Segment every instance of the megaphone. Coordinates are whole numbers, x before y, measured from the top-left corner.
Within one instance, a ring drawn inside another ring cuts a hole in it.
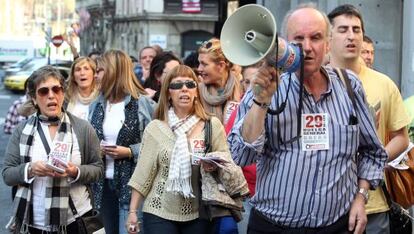
[[[222,50],[226,58],[233,63],[243,66],[254,64],[265,58],[273,64],[284,71],[289,72],[294,72],[300,67],[300,48],[296,45],[288,43],[286,40],[277,36],[277,26],[274,17],[270,11],[264,7],[256,4],[248,4],[237,9],[225,22],[222,29],[220,38]]]

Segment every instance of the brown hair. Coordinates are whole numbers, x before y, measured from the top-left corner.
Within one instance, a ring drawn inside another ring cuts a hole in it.
[[[109,50],[103,54],[103,58],[105,66],[105,71],[104,76],[101,83],[101,91],[103,95],[106,100],[122,100],[125,96],[130,95],[137,100],[140,94],[146,94],[146,92],[142,86],[139,83],[133,71],[133,67],[132,62],[129,56],[124,52],[120,50]]]
[[[33,72],[29,77],[27,83],[27,92],[31,98],[35,98],[36,94],[37,86],[41,83],[45,81],[50,78],[54,78],[54,79],[58,80],[63,89],[64,92],[65,90],[65,80],[61,73],[55,68],[49,65],[40,68]]]
[[[170,106],[170,102],[169,101],[170,97],[169,92],[169,86],[172,80],[177,77],[188,77],[192,79],[197,83],[197,77],[194,72],[191,68],[185,65],[179,65],[172,69],[166,76],[162,84],[158,106],[155,110],[154,114],[154,118],[163,121],[168,119],[168,110]],[[205,111],[203,106],[200,100],[200,94],[199,87],[197,84],[197,96],[194,101],[193,105],[193,109],[191,114],[194,114],[201,119],[205,121],[209,119],[210,117]]]
[[[78,86],[75,80],[75,76],[74,76],[76,65],[84,63],[88,63],[91,68],[93,72],[93,75],[96,73],[96,64],[94,60],[89,57],[79,57],[72,63],[71,70],[68,80],[68,86],[66,94],[66,100],[70,102],[73,97],[73,95],[77,92],[74,90],[78,89]],[[96,82],[94,77],[93,77],[92,85],[92,89],[93,91],[96,87]]]

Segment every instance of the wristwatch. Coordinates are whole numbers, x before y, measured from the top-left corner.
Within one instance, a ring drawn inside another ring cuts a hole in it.
[[[359,188],[357,192],[357,193],[361,194],[364,198],[365,202],[366,205],[367,203],[369,198],[369,194],[367,189],[363,188]]]

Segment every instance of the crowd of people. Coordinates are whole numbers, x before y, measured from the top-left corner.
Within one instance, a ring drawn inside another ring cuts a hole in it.
[[[362,13],[354,5],[340,5],[326,15],[312,4],[302,4],[287,13],[283,22],[282,37],[291,42],[300,43],[304,54],[302,69],[294,73],[284,73],[264,61],[244,67],[234,64],[224,56],[219,38],[213,38],[203,43],[198,50],[183,60],[173,53],[154,46],[147,46],[139,50],[137,61],[122,50],[113,49],[75,58],[67,81],[54,67],[46,66],[34,72],[27,80],[26,94],[12,105],[6,120],[5,132],[12,135],[7,147],[2,175],[6,184],[13,187],[13,212],[8,227],[14,233],[78,233],[71,202],[81,217],[91,216],[94,209],[99,211],[106,233],[236,234],[293,233],[390,233],[389,208],[382,186],[385,170],[394,170],[385,165],[407,149],[409,142],[408,128],[413,119],[408,115],[398,88],[388,76],[374,70],[374,43],[365,33]],[[55,164],[56,157],[63,162]]]

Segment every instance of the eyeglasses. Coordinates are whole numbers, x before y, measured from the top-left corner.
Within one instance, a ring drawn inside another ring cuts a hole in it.
[[[197,87],[197,83],[194,81],[189,81],[191,80],[183,82],[178,82],[170,83],[169,85],[169,89],[176,90],[182,89],[184,85],[189,89],[193,89]]]
[[[40,96],[46,96],[48,95],[50,90],[55,94],[58,95],[63,93],[63,87],[61,86],[54,86],[50,88],[48,87],[44,87],[40,88],[37,90],[37,94]]]

